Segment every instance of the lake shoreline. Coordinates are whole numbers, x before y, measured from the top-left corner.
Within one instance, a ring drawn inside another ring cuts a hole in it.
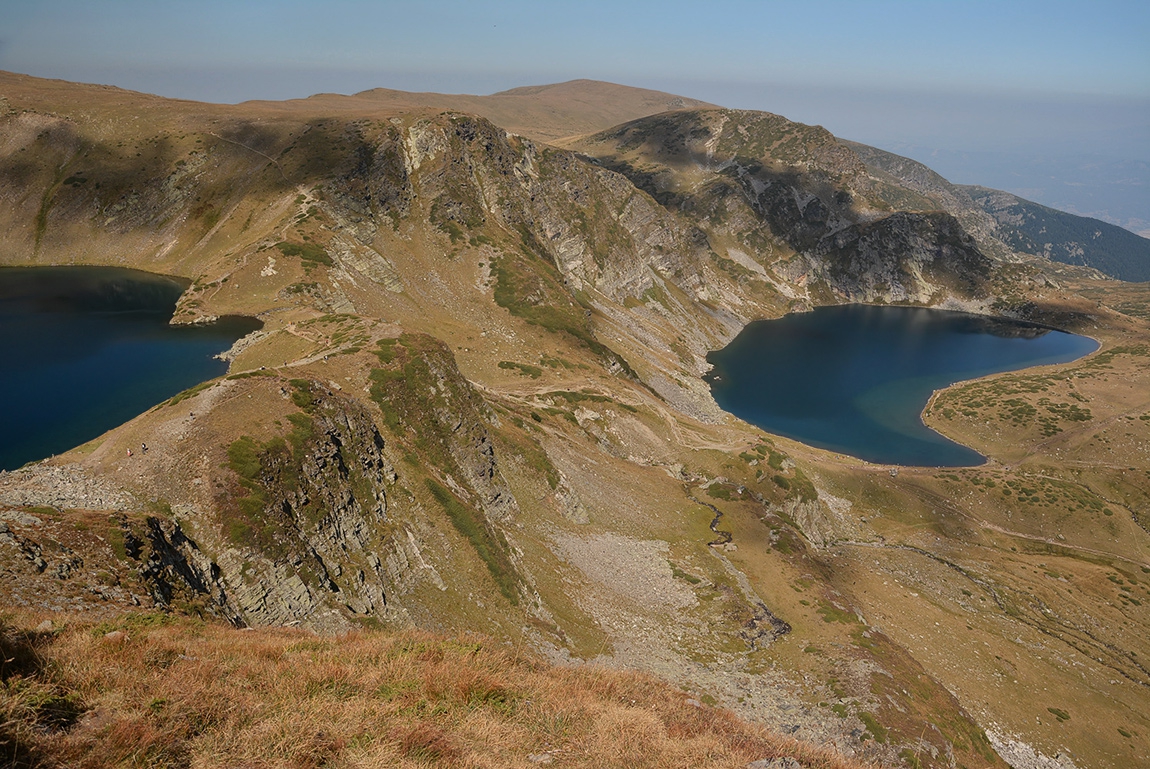
[[[875,464],[911,467],[967,467],[985,464],[987,457],[927,426],[923,416],[940,391],[961,383],[997,374],[1077,360],[1100,349],[1098,340],[1032,322],[945,309],[880,305],[832,305],[749,324],[725,347],[708,355],[713,368],[703,377],[720,407],[768,432]],[[837,387],[833,383],[841,377],[851,381]],[[819,356],[841,356],[839,363]],[[950,353],[938,348],[939,344],[950,345]],[[867,328],[878,337],[867,339]]]

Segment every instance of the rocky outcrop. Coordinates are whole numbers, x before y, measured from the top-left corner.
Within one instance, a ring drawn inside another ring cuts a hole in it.
[[[218,579],[242,616],[263,625],[305,620],[322,608],[338,605],[352,614],[396,618],[404,612],[389,605],[389,595],[394,580],[384,563],[393,549],[388,527],[387,485],[395,480],[395,472],[383,452],[384,440],[364,406],[313,380],[293,380],[294,399],[304,410],[289,417],[293,428],[286,438],[259,443],[247,437],[235,442],[228,453],[240,481],[216,501],[229,540],[217,560]]]
[[[120,519],[126,556],[140,563],[137,570],[156,605],[164,607],[178,606],[208,612],[225,618],[237,625],[246,624],[243,613],[226,591],[219,566],[211,560],[183,530],[177,521],[155,517],[147,517],[142,532],[137,533],[122,515]]]
[[[816,303],[843,301],[937,303],[948,297],[968,299],[985,295],[991,262],[957,220],[937,209],[925,195],[915,195],[888,174],[879,179],[853,149],[820,128],[800,125],[767,113],[709,110],[654,116],[597,135],[580,145],[605,165],[619,171],[669,209],[681,213],[702,226],[709,247],[727,258],[745,297],[756,280],[770,284],[770,290],[790,299],[803,296]],[[920,213],[892,212],[902,196],[926,205]],[[964,194],[965,207],[956,202],[953,210],[964,215],[975,207]],[[990,229],[989,218],[983,215],[977,221]],[[725,297],[727,307],[738,307],[738,301]]]
[[[45,461],[8,472],[0,471],[0,503],[12,505],[43,506],[59,508],[105,510],[134,510],[138,504],[133,497],[115,484],[95,476],[74,464],[55,465]]]
[[[1014,769],[1077,769],[1075,762],[1067,755],[1059,753],[1052,757],[1037,751],[1030,745],[1009,735],[1000,733],[991,729],[987,729],[986,734],[997,753]]]
[[[427,458],[433,472],[441,473],[444,481],[455,493],[472,502],[494,523],[510,519],[518,510],[518,504],[499,468],[488,425],[495,421],[495,414],[458,369],[451,351],[439,340],[420,334],[404,334],[399,340],[383,340],[380,356],[383,367],[373,373],[372,397],[383,411],[385,421],[411,433],[415,445]]]
[[[821,259],[821,266],[831,284],[848,300],[854,302],[906,302],[937,304],[950,297],[965,299],[988,298],[992,263],[978,248],[973,239],[952,216],[943,213],[923,214],[899,212],[875,221],[845,228],[821,243],[816,253]]]
[[[896,208],[925,212],[941,210],[955,217],[969,234],[976,239],[980,249],[996,258],[1009,258],[1010,252],[999,239],[998,223],[978,205],[967,189],[951,183],[922,163],[866,145],[843,141],[844,145],[855,152],[881,184],[884,197]],[[916,199],[907,192],[919,194],[920,199]]]

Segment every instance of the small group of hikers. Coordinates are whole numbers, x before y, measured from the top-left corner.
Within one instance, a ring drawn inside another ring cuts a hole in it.
[[[147,443],[141,443],[141,453],[146,454],[148,450]],[[133,456],[132,448],[127,448],[127,456],[129,457]]]

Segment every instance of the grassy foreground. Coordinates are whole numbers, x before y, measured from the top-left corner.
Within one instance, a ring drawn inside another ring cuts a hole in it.
[[[844,769],[862,766],[835,753],[779,736],[707,706],[648,676],[593,667],[554,667],[527,653],[480,637],[446,638],[415,632],[359,632],[332,639],[293,629],[243,630],[170,615],[140,614],[100,624],[25,612],[0,619],[0,764],[17,767],[223,766],[234,767],[508,767],[547,764],[577,767],[741,767],[759,759],[792,756],[805,767]]]

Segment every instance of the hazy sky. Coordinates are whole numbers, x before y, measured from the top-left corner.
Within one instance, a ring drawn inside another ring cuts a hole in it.
[[[730,106],[774,111],[803,122],[823,124],[838,135],[893,149],[1046,153],[1150,161],[1150,2],[1109,0],[1075,2],[884,0],[637,2],[479,1],[253,0],[0,0],[0,68],[34,75],[110,84],[164,95],[212,101],[299,97],[322,91],[349,93],[373,87],[475,93],[583,77],[664,89]]]

